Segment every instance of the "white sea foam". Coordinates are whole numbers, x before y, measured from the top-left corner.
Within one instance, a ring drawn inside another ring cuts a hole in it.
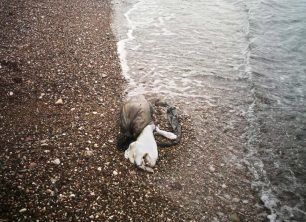
[[[133,34],[134,31],[137,27],[136,23],[130,19],[130,15],[133,11],[137,9],[138,5],[142,3],[141,2],[140,0],[139,2],[135,4],[125,13],[124,14],[125,20],[126,18],[128,30],[126,34],[126,38],[122,39],[117,42],[117,49],[119,57],[123,75],[130,85],[135,85],[135,81],[134,80],[129,74],[130,69],[128,64],[127,53],[126,47],[127,43],[135,39],[134,35]]]

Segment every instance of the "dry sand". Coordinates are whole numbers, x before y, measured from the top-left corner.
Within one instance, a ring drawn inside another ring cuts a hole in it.
[[[192,166],[184,162],[186,155],[192,156],[192,148],[200,145],[195,140],[192,124],[188,116],[182,116],[183,130],[183,139],[179,146],[162,150],[155,174],[148,174],[137,169],[125,160],[123,154],[116,148],[116,139],[118,132],[118,115],[124,85],[116,51],[116,42],[110,27],[111,17],[111,6],[109,1],[85,0],[50,1],[18,0],[2,0],[0,4],[0,135],[0,221],[135,221],[258,221],[264,218],[263,208],[251,190],[249,183],[231,181],[224,187],[216,175],[221,169],[209,167],[210,160],[205,159],[205,155],[211,156],[217,154],[216,150],[205,150],[201,156],[201,164],[196,165],[200,171],[207,171],[206,178],[197,178],[200,174],[190,174],[188,170],[181,171],[179,165],[186,164],[185,170]],[[166,127],[163,112],[158,109],[157,116],[162,126]],[[220,195],[220,186],[229,193],[229,200]],[[226,175],[224,180],[234,176],[234,172]],[[248,200],[243,202],[242,196],[247,196]],[[231,179],[242,178],[246,177],[239,175]],[[240,198],[232,199],[233,193]],[[207,186],[206,193],[200,192]],[[241,189],[242,194],[236,193]],[[241,183],[246,186],[240,188]]]

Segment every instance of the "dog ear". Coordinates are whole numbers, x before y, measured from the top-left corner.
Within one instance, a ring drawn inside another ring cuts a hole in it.
[[[117,138],[117,146],[119,150],[123,151],[127,150],[130,144],[131,143],[133,142],[133,138],[132,137],[127,135],[128,134],[119,134]]]

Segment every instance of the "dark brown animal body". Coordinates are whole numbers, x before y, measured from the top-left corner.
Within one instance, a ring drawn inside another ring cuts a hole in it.
[[[119,143],[125,143],[127,139],[128,141],[126,142],[130,142],[134,140],[135,140],[145,127],[152,122],[153,109],[151,105],[145,98],[143,95],[139,95],[141,96],[136,96],[132,97],[127,101],[125,102],[121,108],[120,117],[121,136],[118,142],[120,147],[125,145]]]

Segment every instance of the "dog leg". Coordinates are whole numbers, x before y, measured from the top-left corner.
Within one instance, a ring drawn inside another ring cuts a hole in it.
[[[145,156],[137,155],[136,154],[135,162],[137,167],[145,171],[152,173],[154,173],[154,170],[150,167],[146,166],[145,163],[144,158],[145,158],[147,154],[143,155]]]
[[[173,140],[177,139],[177,135],[173,134],[175,133],[164,131],[165,130],[160,130],[156,125],[155,131],[156,129],[156,133],[165,137],[169,139]]]
[[[134,163],[135,161],[135,157],[134,159],[135,154],[135,150],[134,146],[135,142],[134,142],[130,144],[128,149],[125,151],[124,155],[126,159],[129,159],[131,163]]]
[[[154,171],[151,167],[145,166],[144,164],[142,165],[136,166],[139,168],[150,173],[154,173]]]

